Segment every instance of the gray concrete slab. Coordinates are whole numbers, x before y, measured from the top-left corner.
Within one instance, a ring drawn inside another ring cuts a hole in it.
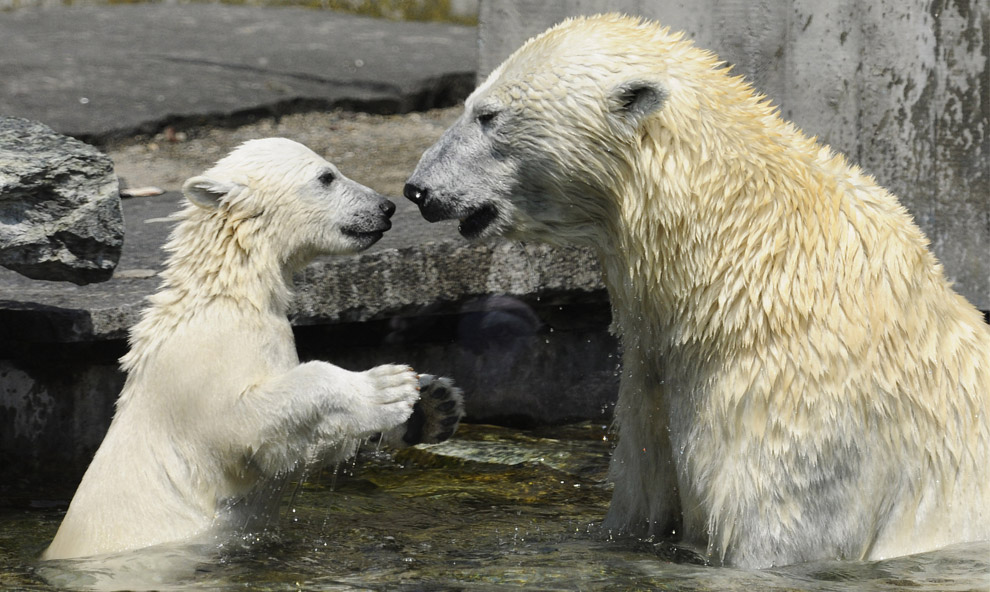
[[[356,106],[373,112],[401,112],[451,104],[470,92],[477,63],[476,28],[438,23],[396,22],[300,8],[278,8],[213,4],[137,4],[131,5],[29,8],[0,12],[0,113],[41,121],[61,133],[94,140],[156,130],[167,124],[235,122],[254,115],[339,106]]]

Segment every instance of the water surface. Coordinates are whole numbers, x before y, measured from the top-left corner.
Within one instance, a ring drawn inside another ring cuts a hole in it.
[[[620,590],[975,591],[990,591],[990,544],[965,545],[927,554],[879,562],[827,562],[760,571],[707,567],[689,550],[637,540],[608,540],[597,527],[607,508],[610,492],[605,480],[609,446],[604,425],[586,424],[540,431],[520,431],[482,426],[465,426],[450,443],[389,454],[371,449],[352,464],[315,475],[285,500],[278,530],[230,543],[168,546],[107,559],[43,563],[35,559],[56,531],[63,508],[0,508],[0,588],[26,590],[83,589],[266,590]]]

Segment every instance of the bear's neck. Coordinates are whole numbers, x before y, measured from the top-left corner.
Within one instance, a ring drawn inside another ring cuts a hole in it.
[[[275,317],[284,319],[292,296],[291,286],[292,262],[281,261],[272,247],[270,237],[258,236],[259,229],[247,221],[233,221],[216,213],[209,214],[191,206],[178,215],[180,221],[164,248],[171,253],[161,274],[162,283],[158,291],[148,298],[149,306],[142,314],[142,320],[132,328],[130,334],[131,350],[122,360],[125,371],[133,369],[153,343],[166,337],[182,323],[197,322],[197,314],[221,305],[230,311],[229,317],[248,323],[252,317],[263,320]]]
[[[291,275],[294,268],[290,262],[279,256],[275,237],[268,236],[263,224],[256,218],[237,219],[226,212],[217,211],[205,212],[198,208],[185,212],[186,218],[176,228],[165,249],[171,253],[162,274],[163,283],[160,291],[190,299],[186,308],[218,301],[231,301],[239,308],[247,308],[263,313],[285,314],[291,298]]]
[[[931,272],[916,281],[938,281],[937,265],[925,248],[926,240],[894,197],[826,147],[817,144],[754,100],[749,104],[751,127],[741,131],[724,122],[695,127],[709,135],[691,137],[691,129],[657,126],[648,130],[653,150],[616,195],[620,206],[610,243],[600,249],[604,275],[616,313],[615,326],[620,335],[645,336],[660,356],[685,348],[706,359],[748,351],[772,340],[803,335],[836,304],[835,278],[855,273],[858,278],[849,282],[864,291],[897,289],[905,293],[892,295],[890,301],[912,302],[911,285],[888,280],[892,270],[915,268]],[[847,269],[843,263],[850,259],[863,268]],[[887,249],[889,240],[900,243],[898,249]],[[873,209],[882,215],[863,215]],[[905,220],[888,224],[896,216]],[[906,263],[925,260],[924,265]]]

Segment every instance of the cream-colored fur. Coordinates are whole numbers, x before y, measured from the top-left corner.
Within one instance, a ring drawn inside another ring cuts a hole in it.
[[[610,474],[616,486],[606,527],[639,535],[675,536],[706,551],[712,560],[756,568],[824,558],[876,559],[928,550],[952,543],[990,539],[990,329],[976,309],[953,292],[921,231],[895,197],[841,156],[804,135],[712,55],[655,23],[607,15],[570,20],[529,41],[503,64],[467,100],[464,115],[422,159],[405,190],[429,219],[460,218],[462,233],[471,238],[494,235],[592,246],[599,254],[624,352],[622,381],[616,415],[619,437]]]
[[[162,274],[163,284],[130,334],[131,349],[121,362],[128,375],[111,426],[84,477],[44,559],[56,559],[117,552],[158,544],[263,527],[277,509],[279,495],[288,479],[313,462],[347,458],[363,438],[400,426],[408,418],[419,395],[417,374],[405,366],[387,365],[356,373],[322,362],[299,363],[286,313],[293,270],[318,253],[348,253],[368,246],[386,230],[393,205],[372,191],[342,176],[332,165],[299,144],[281,138],[248,142],[201,176],[190,179],[183,188],[191,202],[178,216],[178,224],[166,248],[172,253]]]

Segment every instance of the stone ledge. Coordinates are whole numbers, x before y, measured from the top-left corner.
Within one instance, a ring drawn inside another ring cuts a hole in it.
[[[294,325],[306,325],[363,322],[393,317],[458,313],[466,301],[489,295],[508,295],[549,304],[608,302],[599,274],[597,261],[591,253],[578,249],[556,250],[546,246],[509,243],[466,245],[443,242],[323,260],[309,265],[297,275],[295,299],[289,313]],[[144,298],[154,292],[159,281],[155,278],[121,279],[104,288],[73,293],[55,285],[38,286],[15,300],[0,300],[0,342],[15,343],[89,342],[125,338],[130,325],[136,323],[144,306]]]
[[[505,243],[474,245],[440,242],[318,262],[307,267],[296,279],[296,297],[290,315],[296,325],[335,322],[360,322],[396,316],[414,316],[428,310],[430,314],[455,313],[466,300],[489,295],[508,295],[538,301],[545,297],[568,302],[607,302],[595,257],[589,252],[578,249],[554,249],[546,246]]]

